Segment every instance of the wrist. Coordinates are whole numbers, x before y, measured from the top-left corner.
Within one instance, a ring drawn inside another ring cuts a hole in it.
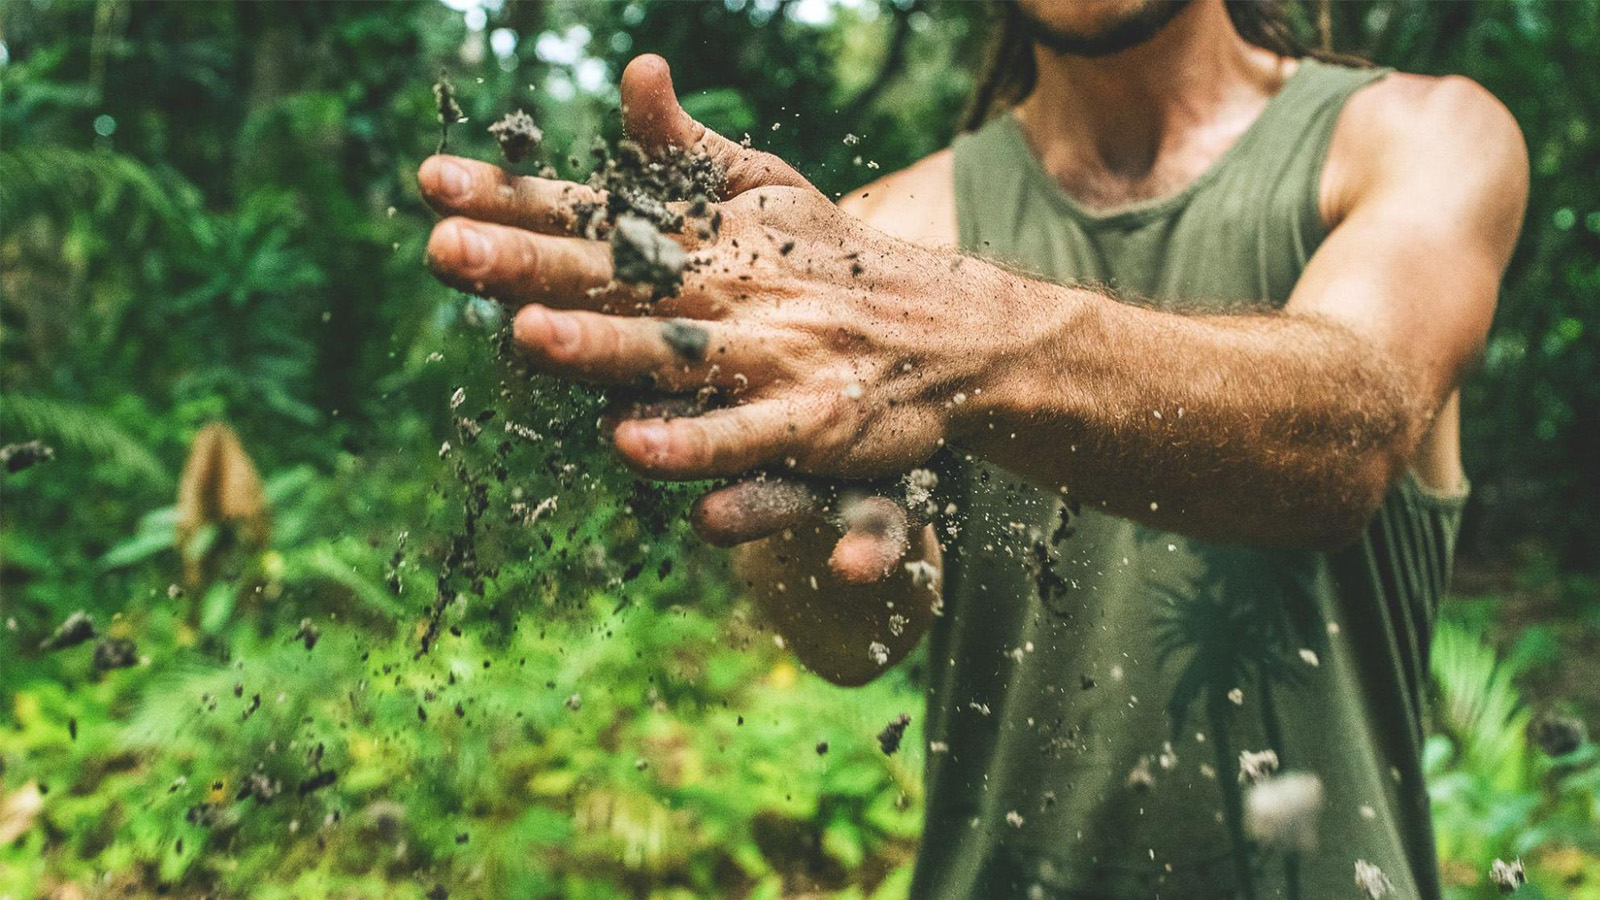
[[[1072,418],[1081,387],[1072,375],[1085,337],[1096,332],[1099,296],[1088,290],[1043,283],[996,270],[1000,282],[975,285],[970,302],[984,322],[973,329],[986,337],[971,355],[972,367],[951,398],[946,432],[949,443],[976,448],[1011,439],[1015,432],[1043,418]]]

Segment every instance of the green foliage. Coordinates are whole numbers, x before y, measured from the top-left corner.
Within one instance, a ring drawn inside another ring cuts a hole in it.
[[[1523,857],[1529,873],[1528,897],[1600,897],[1600,749],[1586,741],[1575,751],[1552,757],[1542,752],[1529,738],[1533,714],[1513,681],[1518,674],[1472,626],[1446,619],[1434,640],[1431,671],[1439,696],[1435,706],[1436,732],[1428,738],[1423,759],[1432,798],[1441,871],[1453,897],[1489,897],[1499,893],[1486,879],[1493,859]]]

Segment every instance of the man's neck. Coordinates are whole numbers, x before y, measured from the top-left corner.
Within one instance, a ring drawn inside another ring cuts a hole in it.
[[[1035,88],[1016,111],[1039,161],[1072,193],[1085,193],[1089,202],[1116,202],[1119,190],[1136,196],[1160,191],[1199,173],[1239,137],[1292,72],[1294,63],[1244,41],[1235,31],[1222,3],[1200,1],[1190,5],[1149,41],[1112,56],[1089,57],[1058,54],[1035,45],[1038,75]]]

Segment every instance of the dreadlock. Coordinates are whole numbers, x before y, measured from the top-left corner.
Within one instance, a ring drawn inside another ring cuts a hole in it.
[[[1033,89],[1037,75],[1032,44],[1013,0],[1000,0],[1001,15],[997,34],[990,47],[983,71],[963,116],[963,130],[975,130],[996,113],[1020,102]],[[1310,47],[1297,34],[1290,8],[1292,0],[1223,0],[1234,27],[1246,41],[1285,57],[1310,57],[1346,65],[1366,65],[1365,60],[1333,52],[1331,45],[1331,16],[1327,0],[1320,0],[1316,24],[1320,46]]]

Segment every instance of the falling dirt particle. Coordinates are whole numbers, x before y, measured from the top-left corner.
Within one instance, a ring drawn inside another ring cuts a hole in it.
[[[331,785],[337,780],[337,770],[328,769],[300,782],[297,789],[299,795],[304,796]]]
[[[488,131],[498,142],[503,155],[508,163],[516,164],[538,149],[542,143],[543,134],[529,114],[520,109],[510,113],[488,127]]]
[[[893,755],[899,749],[905,732],[912,720],[908,714],[902,713],[888,723],[885,728],[876,736],[884,755]]]
[[[456,834],[454,839],[456,844],[461,845],[467,844],[469,840],[469,836],[466,832]]]
[[[923,559],[904,563],[904,568],[910,576],[913,586],[920,588],[927,588],[933,586],[938,576],[938,569],[932,564]]]
[[[709,333],[706,328],[689,320],[681,319],[673,319],[663,323],[661,330],[661,338],[675,354],[684,360],[697,361],[704,361],[709,343]]]
[[[821,741],[816,744],[815,751],[819,756],[827,754],[829,749],[829,745],[827,741]]]
[[[1546,754],[1552,756],[1563,756],[1579,749],[1586,739],[1586,729],[1583,722],[1579,719],[1552,713],[1544,716],[1535,725],[1533,731],[1535,740]]]
[[[0,447],[0,464],[7,473],[13,473],[27,469],[39,463],[53,460],[55,455],[54,449],[37,440]]]
[[[886,645],[880,642],[874,641],[869,644],[868,651],[868,655],[877,665],[882,666],[887,665],[889,658],[889,651]]]
[[[279,792],[279,785],[267,776],[258,772],[250,775],[245,779],[235,799],[241,801],[248,798],[254,798],[259,804],[270,804]]]
[[[135,666],[139,662],[137,648],[133,641],[125,638],[108,638],[98,643],[94,649],[92,664],[96,673]]]
[[[441,71],[438,80],[434,83],[433,88],[437,111],[437,115],[441,130],[440,137],[436,153],[443,153],[447,146],[449,127],[464,120],[465,116],[456,98],[454,87],[445,72]]]
[[[449,891],[441,885],[436,885],[425,894],[426,900],[448,900],[449,896]]]
[[[1131,789],[1142,792],[1152,789],[1155,784],[1155,779],[1150,770],[1148,757],[1141,757],[1138,763],[1127,775],[1126,782]]]
[[[1255,784],[1276,773],[1279,765],[1279,759],[1276,751],[1270,748],[1259,752],[1241,751],[1239,759],[1240,767],[1239,782],[1243,784]]]
[[[617,282],[638,286],[649,286],[657,299],[675,294],[681,284],[686,257],[682,247],[659,231],[648,219],[632,214],[624,214],[617,219],[609,239],[613,254],[614,274]]]
[[[78,722],[76,717],[69,717],[68,724],[69,737],[73,741],[77,741],[78,731]]]
[[[1261,780],[1250,787],[1246,800],[1245,819],[1250,835],[1262,843],[1305,853],[1315,852],[1317,848],[1317,818],[1325,801],[1322,781],[1315,775],[1304,773],[1287,773]]]
[[[1379,900],[1393,890],[1393,884],[1387,876],[1376,866],[1364,860],[1356,860],[1355,865],[1355,885],[1362,890],[1370,900]]]
[[[69,615],[53,633],[40,642],[39,648],[44,651],[52,651],[66,649],[84,643],[97,635],[92,619],[85,611],[79,610]]]
[[[293,639],[303,642],[307,651],[312,650],[320,639],[321,634],[319,629],[312,622],[309,618],[303,618]]]
[[[1527,881],[1523,864],[1520,858],[1508,863],[1496,858],[1493,862],[1490,871],[1490,879],[1500,890],[1504,894],[1511,894]]]
[[[939,483],[938,476],[931,470],[924,468],[916,468],[905,475],[902,482],[905,492],[905,504],[917,519],[931,519],[937,508],[934,495]]]
[[[576,712],[582,709],[582,699],[580,695],[575,693],[565,700],[565,705],[568,710]]]

